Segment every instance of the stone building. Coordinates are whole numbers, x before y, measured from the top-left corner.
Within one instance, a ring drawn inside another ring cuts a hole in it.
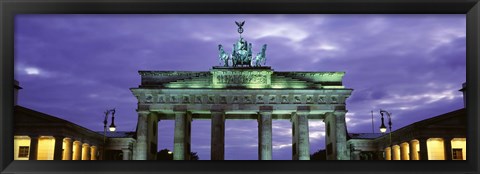
[[[466,148],[467,117],[466,108],[462,108],[451,112],[420,121],[398,129],[390,133],[381,134],[363,133],[349,133],[347,145],[350,150],[350,159],[353,160],[466,160],[467,151]],[[466,104],[465,100],[466,96],[466,86],[464,82],[461,90],[464,97],[464,105]]]
[[[18,81],[15,81],[15,85],[14,127],[14,160],[103,160],[130,160],[135,141],[135,134],[130,132],[109,132],[105,143],[103,133],[95,132],[83,127],[65,120],[40,112],[17,105],[17,95],[20,88]],[[104,151],[107,156],[104,157]]]
[[[157,149],[157,123],[162,120],[175,120],[174,143],[174,160],[180,160],[187,159],[190,151],[190,131],[191,121],[195,119],[208,119],[212,120],[211,143],[211,160],[224,160],[224,135],[226,119],[254,119],[258,121],[259,139],[259,159],[268,160],[272,159],[272,119],[286,119],[292,121],[292,154],[294,160],[309,160],[309,140],[308,119],[319,119],[325,121],[326,129],[327,159],[334,160],[349,160],[348,153],[346,149],[346,129],[345,118],[346,110],[345,101],[350,96],[352,89],[345,88],[342,84],[343,72],[276,72],[269,67],[214,67],[209,71],[205,72],[165,71],[140,71],[141,83],[137,88],[130,89],[138,100],[138,116],[137,143],[135,160],[154,160]]]

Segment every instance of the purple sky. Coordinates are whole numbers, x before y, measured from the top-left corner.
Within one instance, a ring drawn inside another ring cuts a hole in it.
[[[372,132],[370,111],[374,110],[375,132],[378,132],[380,117],[377,111],[381,108],[393,113],[393,129],[399,128],[420,120],[458,109],[463,107],[462,93],[458,91],[466,78],[465,14],[452,15],[17,15],[15,29],[15,77],[23,88],[20,92],[19,105],[59,117],[93,130],[103,130],[104,110],[116,107],[116,124],[119,131],[135,131],[137,119],[136,108],[137,100],[128,89],[140,85],[139,70],[172,70],[207,71],[213,66],[219,65],[217,45],[223,43],[227,52],[231,52],[231,46],[238,38],[237,27],[233,22],[245,20],[243,37],[254,46],[253,52],[259,52],[262,44],[268,44],[267,54],[267,65],[278,71],[345,71],[344,86],[354,89],[352,96],[347,101],[347,126],[349,132]],[[226,120],[225,159],[257,159],[257,120]],[[275,120],[273,124],[273,159],[291,159],[291,123],[286,120]],[[192,151],[197,151],[201,159],[210,159],[210,120],[194,120],[192,124]],[[324,148],[324,125],[322,121],[309,121],[311,153]],[[159,121],[159,150],[164,148],[173,149],[173,121]]]

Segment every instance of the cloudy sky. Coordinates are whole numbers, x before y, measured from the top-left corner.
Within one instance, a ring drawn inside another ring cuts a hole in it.
[[[267,55],[267,65],[278,71],[345,71],[344,86],[354,89],[352,96],[347,101],[347,126],[349,132],[372,132],[371,110],[374,110],[374,132],[378,132],[380,117],[377,111],[384,109],[392,113],[393,130],[418,121],[463,107],[462,94],[458,91],[466,78],[465,14],[454,15],[17,15],[15,23],[15,76],[22,88],[19,98],[20,105],[65,119],[92,130],[103,131],[104,110],[116,107],[116,124],[119,131],[135,131],[137,115],[135,111],[137,100],[128,89],[140,85],[139,70],[154,70],[207,71],[213,66],[219,65],[217,45],[224,44],[227,52],[231,52],[231,46],[238,38],[237,27],[233,21],[246,21],[243,37],[254,45],[253,52],[258,52],[262,44],[268,44]],[[257,120],[226,120],[226,136],[225,159],[257,159]],[[273,159],[291,159],[291,123],[286,120],[274,120],[273,125]],[[192,151],[198,152],[200,159],[210,159],[210,120],[194,120],[192,124]],[[311,153],[324,148],[324,125],[322,121],[309,121]],[[173,121],[159,121],[159,149],[173,149]]]

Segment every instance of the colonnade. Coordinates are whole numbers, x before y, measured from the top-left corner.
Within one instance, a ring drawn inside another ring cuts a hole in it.
[[[442,137],[444,138],[419,138],[397,144],[392,144],[394,145],[390,147],[386,147],[384,150],[385,154],[385,160],[466,160],[466,138]]]
[[[137,142],[134,160],[150,160],[155,158],[156,150],[156,145],[158,140],[156,135],[158,119],[153,119],[155,114],[145,111],[138,111],[139,115],[137,133]],[[290,114],[290,120],[292,123],[292,156],[293,160],[310,160],[310,149],[308,121],[310,112],[309,110],[298,110]],[[173,156],[174,160],[188,160],[190,153],[191,128],[192,114],[184,108],[178,108],[173,110],[175,123]],[[257,112],[258,130],[258,160],[272,160],[272,126],[273,106],[261,106]],[[222,110],[210,110],[211,128],[211,160],[224,160],[225,144],[225,126],[226,112]],[[329,118],[323,121],[329,124],[339,124],[331,127],[336,131],[332,131],[331,135],[327,135],[328,143],[334,143],[333,148],[329,149],[330,153],[331,159],[347,159],[347,154],[338,150],[346,149],[346,138],[345,121],[344,116],[345,112],[342,112],[338,119],[336,115],[331,113],[327,114]]]
[[[14,148],[27,147],[28,145],[28,157],[22,160],[88,160],[97,160],[99,156],[98,146],[92,145],[85,142],[71,138],[62,136],[47,136],[29,135],[28,138],[24,136],[17,136],[20,137],[25,137],[22,139],[29,139],[29,144],[20,142],[16,143]],[[21,159],[21,154],[16,154],[16,157]],[[16,138],[15,141],[21,141]],[[17,152],[20,153],[20,150]]]

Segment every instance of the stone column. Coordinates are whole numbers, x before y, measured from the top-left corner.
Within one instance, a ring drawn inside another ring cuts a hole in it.
[[[347,140],[345,139],[347,138],[346,131],[346,125],[345,116],[346,112],[345,111],[341,112],[337,112],[336,110],[335,114],[336,122],[336,129],[335,134],[336,132],[336,152],[337,154],[336,159],[339,160],[348,160],[347,150],[346,145]]]
[[[64,139],[65,143],[65,144],[63,156],[63,160],[72,160],[72,139],[70,138],[66,138]]]
[[[392,150],[393,152],[392,147],[386,147],[385,150],[385,160],[393,160],[392,155]]]
[[[187,112],[186,118],[186,122],[185,139],[185,160],[191,160],[191,127],[193,119],[192,118],[192,114],[191,112]]]
[[[131,150],[127,148],[123,148],[125,149],[122,149],[123,156],[123,160],[132,160],[130,158]]]
[[[138,115],[137,132],[137,140],[136,149],[137,153],[135,154],[136,158],[136,160],[147,160],[147,157],[149,153],[148,142],[148,136],[147,138],[148,132],[148,118],[149,112],[145,111],[138,111]]]
[[[97,160],[97,154],[98,150],[97,152],[97,146],[91,146],[90,149],[90,153],[91,151],[90,156],[90,160]]]
[[[335,115],[331,112],[329,112],[325,114],[324,122],[325,124],[325,140],[326,156],[326,160],[335,160],[336,158],[336,152],[334,149],[336,148],[335,129],[334,130],[336,122]]]
[[[186,146],[185,140],[186,126],[186,112],[184,111],[177,111],[179,112],[175,112],[175,119],[174,138],[173,160],[185,160]]]
[[[260,114],[258,119],[259,143],[259,159],[262,160],[272,160],[272,115],[273,107],[271,106],[261,106],[260,109]]]
[[[82,146],[82,156],[81,160],[90,160],[90,145],[86,143],[85,142]]]
[[[411,148],[410,150],[410,146],[409,143],[411,142],[404,142],[401,148],[402,148],[402,152],[404,153],[402,156],[402,160],[411,160],[410,157],[410,153],[412,153]]]
[[[354,160],[360,160],[360,155],[361,151],[359,150],[354,150],[353,153]]]
[[[225,115],[223,111],[220,111],[216,110],[211,112],[211,117],[212,122],[211,127],[211,160],[224,160],[224,152],[225,136],[224,138],[225,132]]]
[[[292,160],[297,160],[299,159],[298,140],[299,139],[298,136],[299,136],[298,131],[299,133],[298,126],[298,120],[297,122],[298,116],[297,118],[296,113],[292,113],[291,117],[292,129]]]
[[[37,160],[38,147],[38,143],[39,137],[38,135],[32,135],[28,136],[30,137],[30,143],[29,156],[29,160]]]
[[[446,137],[442,139],[444,140],[445,161],[446,160],[452,160],[452,153],[451,140],[454,139],[450,137]]]
[[[416,143],[418,142],[413,140],[409,142],[410,159],[411,160],[418,160],[419,156],[418,158],[418,151],[417,153],[418,149],[416,147]]]
[[[292,144],[293,149],[295,155],[292,156],[294,160],[310,160],[309,147],[309,137],[308,120],[309,108],[305,108],[301,107],[297,108],[297,112],[292,115],[292,121],[293,125],[292,129],[293,137],[294,141],[291,143],[296,144],[294,148]]]
[[[419,141],[420,155],[420,160],[428,160],[428,153],[427,142],[427,138],[419,138],[418,141]]]
[[[79,141],[74,141],[73,143],[74,151],[75,149],[73,156],[73,160],[81,160],[82,154],[82,143]]]
[[[54,153],[54,160],[62,160],[63,155],[61,154],[65,153],[63,151],[63,143],[64,137],[62,136],[55,136],[54,139],[55,137]]]
[[[392,155],[392,159],[395,160],[401,160],[401,149],[400,145],[394,144],[392,144],[392,150],[393,148]]]

